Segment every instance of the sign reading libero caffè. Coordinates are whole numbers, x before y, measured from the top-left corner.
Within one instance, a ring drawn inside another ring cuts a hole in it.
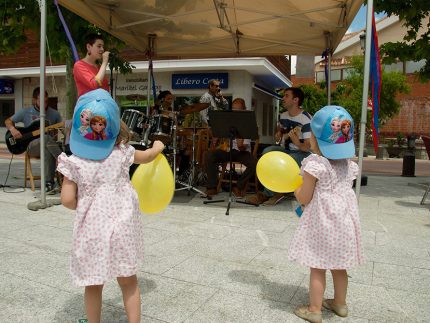
[[[183,73],[179,74],[161,73],[154,74],[156,91],[157,93],[161,90],[190,89],[207,89],[209,80],[214,79],[219,80],[222,89],[228,89],[228,73]],[[115,91],[115,96],[121,96],[137,94],[146,95],[148,88],[148,80],[147,75],[142,73],[143,74],[119,75],[114,77]]]
[[[209,80],[213,79],[217,79],[220,83],[220,87],[225,89],[228,88],[228,73],[195,73],[189,74],[172,74],[172,89],[207,89]]]

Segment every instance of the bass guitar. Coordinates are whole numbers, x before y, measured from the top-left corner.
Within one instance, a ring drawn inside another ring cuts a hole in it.
[[[8,149],[10,153],[15,154],[21,154],[25,152],[30,142],[36,138],[40,137],[40,121],[36,121],[27,127],[16,127],[16,129],[20,131],[22,135],[22,138],[16,139],[12,136],[11,132],[8,130],[5,135],[5,141]],[[45,127],[45,132],[50,130],[59,128],[64,126],[64,122],[61,122]]]

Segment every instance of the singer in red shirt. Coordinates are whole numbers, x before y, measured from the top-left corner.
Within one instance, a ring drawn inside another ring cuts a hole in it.
[[[109,84],[106,75],[106,71],[109,60],[109,51],[104,51],[104,40],[100,34],[90,34],[86,36],[86,49],[87,53],[85,57],[74,64],[74,70],[73,68],[74,78],[78,93],[78,97],[90,91],[101,88],[109,92]],[[97,63],[101,61],[101,66]]]

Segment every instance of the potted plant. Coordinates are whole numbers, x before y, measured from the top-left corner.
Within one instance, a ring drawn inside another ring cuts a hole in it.
[[[403,144],[405,139],[403,135],[399,132],[398,132],[396,136],[396,139],[388,139],[387,144],[386,150],[388,154],[389,158],[398,158],[402,157],[403,153],[403,151],[407,148],[403,146]]]

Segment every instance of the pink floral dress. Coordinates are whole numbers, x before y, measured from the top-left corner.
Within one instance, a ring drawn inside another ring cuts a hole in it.
[[[134,159],[134,147],[127,145],[115,146],[110,156],[101,161],[83,159],[73,155],[68,158],[63,152],[58,159],[58,171],[78,185],[78,201],[73,231],[73,245],[71,255],[71,273],[73,284],[78,286],[101,285],[113,278],[131,276],[137,273],[138,263],[143,255],[142,229],[137,195],[129,179],[129,168]]]
[[[348,269],[364,262],[362,248],[360,222],[356,196],[352,188],[352,183],[358,173],[358,165],[350,160],[329,160],[324,157],[313,154],[303,160],[301,171],[305,171],[315,177],[317,181],[311,202],[305,207],[297,229],[291,242],[288,259],[312,268],[327,269]]]

